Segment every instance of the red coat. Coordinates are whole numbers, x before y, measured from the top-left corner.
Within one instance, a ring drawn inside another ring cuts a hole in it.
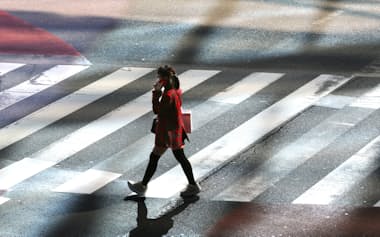
[[[184,129],[184,124],[182,118],[182,112],[181,108],[182,102],[182,94],[181,90],[169,89],[171,90],[166,90],[162,93],[161,91],[153,91],[152,96],[153,111],[156,115],[157,113],[158,123],[156,128],[155,145],[159,147],[165,147],[174,149],[178,149],[183,148],[185,139],[188,139],[187,135]]]

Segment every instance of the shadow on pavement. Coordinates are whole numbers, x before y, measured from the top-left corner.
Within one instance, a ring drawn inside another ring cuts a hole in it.
[[[130,196],[124,200],[131,200],[137,202],[137,209],[138,213],[137,220],[137,227],[129,232],[129,237],[158,237],[163,236],[168,233],[168,232],[173,226],[174,222],[172,218],[180,213],[186,209],[190,204],[195,202],[199,200],[198,196],[188,199],[184,199],[182,204],[173,209],[170,210],[164,214],[157,218],[152,219],[148,218],[148,211],[145,202],[145,198],[134,196]]]
[[[196,26],[188,32],[183,35],[181,41],[180,39],[176,48],[172,54],[175,55],[173,61],[179,61],[186,57],[190,61],[196,61],[203,42],[207,40],[208,37],[215,33],[215,28],[209,27],[204,27],[201,25],[207,25],[211,25],[227,17],[232,16],[234,8],[236,1],[224,0],[220,0],[218,5],[210,11],[210,13],[206,19],[201,23],[203,24]]]
[[[234,209],[223,216],[213,227],[209,229],[207,236],[212,237],[249,236],[348,236],[377,236],[380,231],[380,225],[378,225],[380,218],[379,208],[352,208],[312,205],[294,205],[290,204],[280,205],[264,205],[252,203],[243,203],[237,206],[232,201],[229,205],[236,206]]]
[[[93,195],[77,195],[61,202],[58,209],[54,211],[51,222],[47,222],[48,226],[44,226],[38,234],[30,236],[58,237],[59,236],[92,236],[97,226],[96,225],[99,221],[100,216],[102,216],[102,209],[106,209],[118,202],[119,202],[119,197],[114,197],[110,196],[104,197]]]

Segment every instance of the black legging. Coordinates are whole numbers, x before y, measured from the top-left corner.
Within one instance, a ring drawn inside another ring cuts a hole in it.
[[[196,184],[193,174],[191,165],[190,163],[186,157],[183,149],[177,149],[172,151],[176,159],[180,164],[188,180],[189,184]],[[146,186],[154,174],[155,173],[160,156],[157,155],[152,152],[150,155],[149,162],[143,178],[142,184]]]

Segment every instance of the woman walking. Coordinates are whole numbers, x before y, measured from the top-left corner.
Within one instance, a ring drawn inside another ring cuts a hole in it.
[[[185,197],[195,195],[200,192],[200,186],[195,182],[191,165],[184,153],[184,141],[188,138],[184,128],[181,109],[182,101],[182,93],[180,87],[180,83],[175,71],[172,67],[166,65],[157,69],[158,81],[153,85],[152,97],[153,111],[157,116],[158,120],[157,125],[155,128],[155,145],[152,152],[150,153],[149,162],[142,181],[135,183],[128,181],[129,188],[140,196],[144,195],[149,182],[156,170],[159,159],[169,147],[171,149],[176,159],[180,164],[187,178],[189,184],[187,185],[186,189],[181,192],[181,196]],[[165,90],[162,92],[162,87]]]

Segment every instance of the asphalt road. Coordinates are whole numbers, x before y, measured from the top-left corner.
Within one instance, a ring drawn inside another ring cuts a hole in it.
[[[243,68],[294,69],[320,71],[353,72],[368,64],[379,55],[379,10],[376,1],[288,1],[272,0],[267,2],[255,1],[209,1],[205,3],[196,0],[191,3],[184,1],[175,2],[165,1],[154,4],[149,1],[110,1],[102,3],[68,1],[61,3],[54,1],[46,1],[40,4],[32,4],[27,1],[18,2],[6,1],[2,2],[3,8],[15,15],[58,36],[75,47],[93,63],[102,63],[122,65],[131,64],[149,64],[154,65],[166,63],[207,66],[223,66]]]
[[[200,75],[216,72],[184,93],[184,108],[202,112],[185,153],[191,158],[248,121],[322,75],[349,79],[347,83],[328,93],[327,99],[313,103],[240,152],[234,153],[228,161],[215,167],[197,165],[210,171],[199,179],[203,189],[198,198],[183,200],[176,195],[165,198],[153,195],[145,199],[125,198],[129,193],[126,183],[128,179],[139,180],[143,174],[151,145],[143,142],[153,139],[149,131],[152,112],[143,113],[107,135],[106,130],[123,120],[116,116],[108,119],[103,119],[126,104],[133,104],[142,95],[148,93],[155,76],[154,71],[145,73],[134,80],[108,93],[108,83],[103,90],[86,91],[75,103],[80,104],[96,95],[100,97],[2,149],[0,153],[0,177],[14,179],[18,176],[27,178],[8,186],[0,183],[1,236],[258,236],[377,236],[379,232],[379,170],[377,137],[380,133],[379,92],[367,93],[380,84],[377,67],[369,68],[379,56],[380,22],[380,2],[374,1],[206,1],[162,1],[154,4],[150,1],[109,1],[95,4],[91,1],[44,1],[38,4],[24,0],[16,2],[4,0],[1,4],[3,10],[57,36],[72,46],[93,64],[89,67],[29,98],[1,111],[0,133],[12,123],[21,123],[21,119],[52,104],[82,88],[117,72],[124,76],[133,71],[132,66],[146,68],[166,63],[174,64],[179,74],[192,70],[202,70]],[[237,103],[223,103],[212,98],[219,93],[233,91],[232,85],[257,72],[266,72],[262,80],[281,73],[278,79],[254,93],[251,89],[238,88],[230,99],[245,92],[248,96]],[[33,57],[25,57],[25,65],[1,77],[2,92],[34,76],[53,68],[55,64],[36,64]],[[162,157],[155,178],[166,176],[177,163],[169,152]],[[85,194],[74,191],[57,192],[52,190],[73,179],[70,185],[84,190],[91,183],[98,188]],[[95,180],[93,172],[86,177],[80,176],[94,169],[118,176],[106,183],[103,179]],[[81,129],[90,124],[89,135],[72,139]],[[55,116],[53,111],[42,113],[41,121],[51,121]],[[259,130],[279,117],[267,117],[266,123],[251,125]],[[329,81],[318,88],[314,95],[335,85]],[[51,144],[63,144],[61,150],[48,153]],[[45,153],[52,157],[65,157],[61,162],[50,163]],[[90,144],[71,154],[69,148],[84,145],[90,139]],[[285,103],[274,116],[295,106]],[[139,113],[137,109],[124,114],[127,120]],[[16,175],[6,169],[19,164]],[[162,193],[171,191],[169,185],[161,186]],[[26,174],[39,168],[43,169],[30,177]],[[352,157],[362,157],[363,161],[352,161]],[[23,161],[33,160],[24,167]],[[97,126],[93,122],[98,120],[103,121]],[[40,123],[37,119],[29,125]],[[182,176],[173,176],[180,181]]]

